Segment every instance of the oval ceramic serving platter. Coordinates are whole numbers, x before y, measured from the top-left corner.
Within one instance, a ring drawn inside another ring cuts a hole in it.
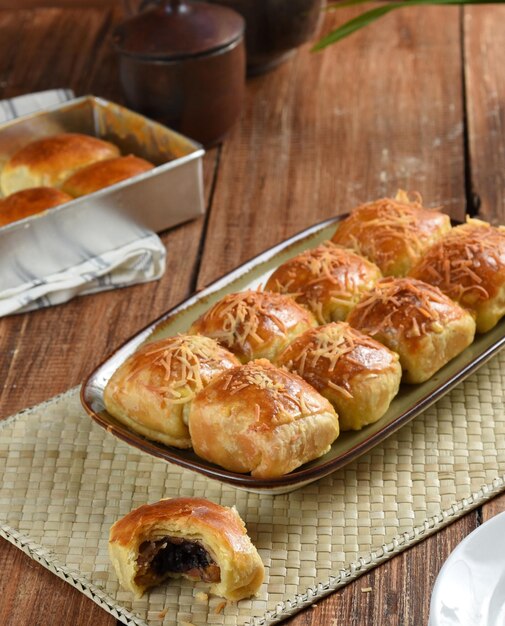
[[[274,479],[258,479],[251,476],[228,471],[199,458],[190,450],[181,450],[148,440],[119,422],[104,410],[103,391],[113,372],[143,343],[186,332],[192,323],[212,305],[226,294],[260,286],[280,264],[303,251],[331,238],[339,221],[346,216],[342,215],[313,226],[266,251],[231,272],[167,312],[125,343],[102,363],[86,380],[81,391],[81,400],[85,409],[95,421],[109,432],[136,448],[169,462],[243,489],[258,492],[285,493],[319,479],[344,466],[372,448],[427,408],[484,363],[505,344],[505,318],[489,333],[477,336],[473,344],[424,383],[417,385],[401,385],[399,393],[392,402],[388,411],[380,420],[358,431],[341,433],[327,454],[284,476]]]

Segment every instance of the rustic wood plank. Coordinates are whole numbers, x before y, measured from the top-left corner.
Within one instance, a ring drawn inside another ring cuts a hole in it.
[[[193,291],[205,217],[167,231],[161,237],[167,248],[167,272],[160,281],[116,291],[76,299],[68,304],[27,314],[0,319],[0,352],[7,357],[0,360],[0,417],[4,417],[26,406],[35,404],[80,382],[106,355],[131,335]],[[0,92],[3,97],[54,87],[71,86],[78,94],[93,93],[119,101],[120,93],[108,36],[120,12],[93,8],[65,10],[52,9],[0,12]],[[18,626],[33,624],[71,624],[75,626],[112,626],[116,621],[91,601],[24,555],[5,541],[0,540],[0,588],[3,592],[0,607],[0,623]],[[212,150],[204,158],[204,175],[208,203],[216,171],[219,150]],[[14,45],[23,40],[23,46]]]
[[[497,223],[505,224],[505,111],[503,104],[505,97],[505,86],[503,82],[502,56],[505,43],[505,34],[502,27],[505,16],[505,7],[497,5],[483,7],[469,7],[464,9],[466,91],[469,138],[470,165],[473,189],[481,201],[479,214],[484,219]]]
[[[487,503],[482,507],[482,522],[486,521],[500,513],[505,512],[505,493],[493,499]]]
[[[83,93],[83,85],[87,84],[97,56],[97,48],[104,44],[104,31],[108,31],[112,11],[97,9],[81,9],[65,10],[48,8],[40,10],[0,11],[0,40],[4,48],[4,33],[8,41],[15,32],[18,44],[8,49],[8,62],[2,61],[2,97],[11,97],[29,91],[63,87],[70,87],[78,93]]]
[[[116,622],[115,618],[105,612],[80,592],[44,569],[15,547],[2,540],[0,552],[0,566],[2,573],[0,584],[2,599],[0,603],[0,623],[4,626],[26,626],[30,625],[45,626],[55,625],[90,626],[114,626]]]
[[[310,54],[305,46],[287,63],[274,72],[250,81],[242,119],[224,145],[215,198],[199,281],[202,286],[246,259],[305,227],[369,199],[395,193],[398,188],[420,191],[428,205],[442,205],[455,217],[463,217],[465,205],[463,123],[459,24],[452,8],[413,8],[389,16],[376,27],[367,28],[320,54]],[[337,14],[339,20],[351,17],[356,11],[343,10]],[[337,23],[337,18],[329,16],[326,26]]]

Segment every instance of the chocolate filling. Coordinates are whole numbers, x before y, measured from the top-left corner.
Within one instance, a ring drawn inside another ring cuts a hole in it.
[[[170,574],[183,574],[191,578],[208,582],[220,582],[220,570],[212,558],[198,541],[188,541],[184,539],[167,536],[155,541],[146,541],[141,544],[137,561],[138,569],[135,582],[140,585],[151,585],[159,583]]]

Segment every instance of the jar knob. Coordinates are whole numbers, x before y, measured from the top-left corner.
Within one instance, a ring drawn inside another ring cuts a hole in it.
[[[165,10],[168,10],[173,13],[177,13],[185,9],[186,4],[185,0],[163,0],[162,5]]]

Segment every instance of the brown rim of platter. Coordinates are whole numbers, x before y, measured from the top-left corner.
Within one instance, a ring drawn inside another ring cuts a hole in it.
[[[471,346],[424,383],[415,385],[401,385],[400,392],[383,418],[359,431],[341,434],[332,447],[349,438],[349,445],[336,456],[331,452],[300,467],[288,474],[272,479],[259,479],[246,474],[231,472],[197,457],[193,450],[182,450],[149,440],[133,431],[116,420],[104,410],[102,394],[103,389],[113,371],[146,340],[153,338],[171,324],[182,319],[187,329],[196,316],[191,312],[198,304],[208,306],[208,299],[213,295],[217,298],[240,289],[232,288],[236,282],[246,278],[284,253],[288,253],[287,258],[294,256],[292,249],[298,246],[307,244],[303,250],[318,244],[313,241],[319,235],[326,234],[321,240],[332,238],[325,233],[348,215],[344,214],[324,221],[306,229],[254,257],[172,308],[125,342],[104,360],[87,378],[81,388],[81,401],[88,414],[102,427],[115,436],[137,449],[166,461],[240,488],[266,491],[278,488],[295,488],[323,477],[341,468],[371,449],[427,408],[487,361],[505,345],[505,317],[493,330],[478,336]],[[276,268],[275,264],[265,269],[263,273]],[[459,225],[458,221],[452,220],[453,225]],[[393,404],[397,398],[398,408]]]

